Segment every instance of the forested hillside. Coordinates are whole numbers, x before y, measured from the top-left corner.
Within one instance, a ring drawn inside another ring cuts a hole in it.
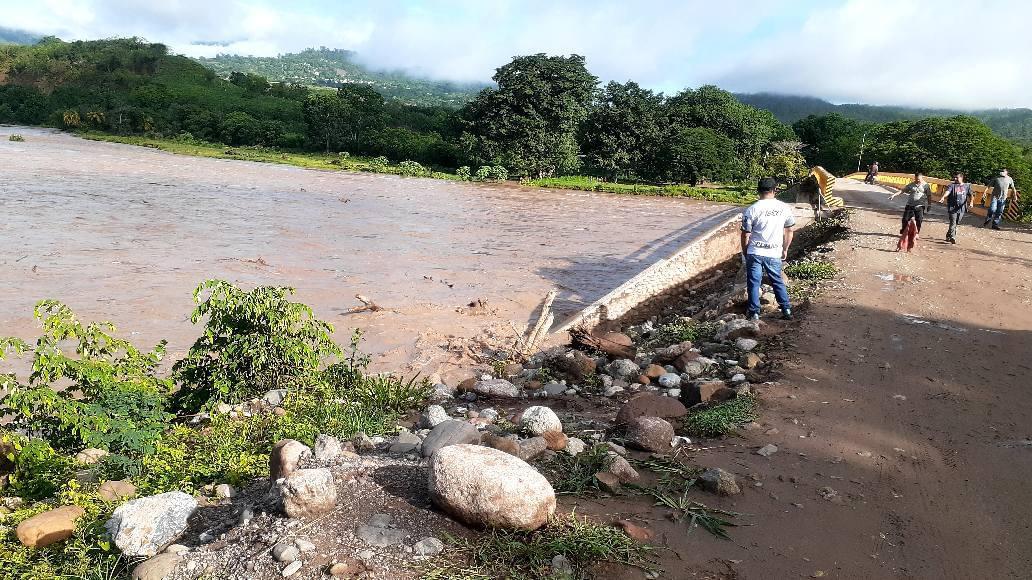
[[[992,109],[972,111],[963,111],[947,109],[915,108],[858,104],[844,104],[838,105],[813,97],[762,93],[734,95],[743,103],[772,112],[782,122],[793,123],[810,115],[821,115],[835,113],[854,120],[877,123],[920,119],[932,117],[948,117],[960,115],[970,115],[982,121],[1000,136],[1027,146],[1032,146],[1032,109]]]
[[[412,105],[446,105],[458,108],[470,100],[486,85],[456,83],[423,79],[398,71],[394,72],[373,70],[357,62],[353,51],[323,48],[316,49],[310,48],[298,53],[283,54],[276,57],[262,57],[231,55],[219,55],[213,58],[197,58],[198,61],[225,78],[235,71],[260,75],[271,81],[331,87],[335,88],[348,83],[368,84],[389,99],[396,99]]]

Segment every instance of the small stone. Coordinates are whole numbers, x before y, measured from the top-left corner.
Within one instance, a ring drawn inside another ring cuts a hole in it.
[[[317,548],[315,544],[307,540],[301,539],[299,538],[294,540],[294,545],[303,553],[314,552]]]
[[[393,527],[391,523],[392,519],[389,515],[386,519],[378,519],[375,515],[368,525],[359,526],[356,530],[355,535],[365,543],[377,547],[386,547],[401,544],[410,534],[409,530]],[[388,514],[376,514],[380,517]]]
[[[568,578],[573,577],[575,571],[572,564],[570,562],[564,555],[560,554],[553,557],[551,561],[551,565],[553,576],[559,578]]]
[[[619,477],[612,473],[608,472],[599,472],[594,475],[594,477],[598,484],[600,489],[612,493],[617,493],[621,487],[621,482]]]
[[[627,452],[626,448],[611,441],[607,441],[606,444],[609,450],[614,453],[621,456],[626,456]]]
[[[747,369],[753,369],[759,365],[762,359],[756,353],[750,352],[745,354],[739,359],[738,363],[742,368]]]
[[[109,480],[101,484],[97,491],[98,495],[106,501],[113,502],[131,498],[136,495],[136,486],[127,480]]]
[[[511,398],[518,398],[521,394],[521,389],[505,379],[489,379],[476,382],[473,386],[472,391],[478,395],[490,397]]]
[[[100,460],[109,455],[108,451],[96,448],[88,448],[79,452],[74,456],[74,460],[80,464],[91,465],[98,463]]]
[[[274,389],[265,393],[262,398],[263,402],[272,407],[278,407],[282,405],[287,395],[287,389]]]
[[[300,550],[295,545],[282,542],[280,542],[273,547],[272,552],[273,557],[278,561],[284,563],[288,563],[295,562],[300,556]]]
[[[182,559],[179,555],[167,552],[155,556],[138,564],[133,570],[131,574],[131,580],[164,580],[171,578],[177,566],[181,563]]]
[[[603,393],[604,397],[612,397],[621,392],[625,390],[622,386],[612,386],[605,389]]]
[[[584,441],[576,437],[571,437],[567,439],[567,444],[564,450],[568,455],[575,456],[586,450],[586,445]]]
[[[649,364],[645,369],[643,374],[650,379],[657,379],[666,373],[665,368],[659,365],[655,364]]]
[[[768,444],[756,450],[756,454],[761,456],[768,457],[778,452],[779,448],[773,444]]]
[[[420,425],[427,429],[432,429],[438,425],[451,418],[445,409],[440,405],[431,405],[426,409],[422,415]]]
[[[641,370],[639,366],[635,362],[628,359],[617,359],[610,363],[606,368],[606,372],[615,379],[632,380],[640,374]]]
[[[750,338],[746,338],[738,338],[735,342],[736,347],[740,350],[746,352],[752,351],[754,349],[758,346],[758,342],[754,339]]]
[[[163,551],[166,553],[181,555],[189,552],[190,548],[184,545],[180,544],[171,544]]]
[[[733,375],[729,381],[733,384],[746,382],[747,379],[745,375],[741,373]]]
[[[489,433],[485,433],[482,438],[482,442],[489,447],[503,451],[516,457],[520,457],[521,451],[519,440],[514,437],[505,437]]]
[[[486,408],[480,410],[480,417],[487,420],[492,422],[497,420],[500,415],[498,411],[492,408]]]
[[[281,573],[283,577],[289,577],[293,575],[298,572],[301,568],[303,564],[300,560],[293,562],[289,564],[283,569]]]
[[[420,452],[423,457],[429,457],[443,448],[458,444],[478,444],[481,440],[481,435],[476,427],[467,422],[448,419],[434,427],[422,442]]]
[[[672,388],[666,391],[666,396],[676,399],[680,397],[682,391],[678,388]]]
[[[703,489],[725,496],[736,495],[741,494],[741,489],[734,475],[729,472],[719,468],[710,468],[703,472],[699,478],[699,481]]]
[[[621,482],[628,483],[639,480],[640,476],[625,458],[617,455],[611,455],[612,460],[605,471],[617,476]]]
[[[640,542],[647,542],[653,538],[653,532],[645,527],[637,525],[629,520],[619,520],[615,524],[623,529],[624,533],[629,537]]]
[[[351,576],[355,576],[363,572],[366,568],[359,562],[354,560],[350,560],[346,562],[338,562],[333,564],[328,571],[330,575],[336,577]]]
[[[568,443],[568,438],[562,431],[547,431],[541,435],[546,441],[549,450],[556,451],[560,451],[564,449]]]
[[[299,469],[285,478],[279,479],[275,483],[285,514],[293,518],[314,518],[329,512],[336,508],[337,494],[333,476],[329,469],[319,468],[317,469]]]
[[[640,449],[660,453],[670,451],[670,443],[674,435],[673,425],[663,419],[656,417],[638,417],[628,425],[626,434],[628,443]]]
[[[679,387],[681,382],[681,378],[679,374],[675,373],[665,373],[658,378],[657,381],[660,386],[667,389],[671,389]]]
[[[215,487],[214,494],[216,498],[223,499],[229,499],[237,496],[238,494],[237,490],[231,485],[227,484],[220,484]]]
[[[440,554],[445,548],[444,543],[439,539],[435,537],[426,537],[412,545],[413,553],[422,557],[431,557]]]
[[[305,459],[312,457],[312,451],[309,447],[298,441],[291,439],[285,439],[276,443],[270,453],[270,480],[275,481],[288,475],[298,469],[300,462]]]
[[[85,510],[79,506],[68,505],[37,514],[21,522],[16,529],[16,535],[22,544],[29,547],[41,548],[69,538],[74,532],[76,520],[84,515]]]
[[[343,452],[343,446],[341,441],[336,437],[326,434],[317,435],[313,449],[315,459],[321,462],[328,462],[337,460]]]
[[[520,426],[532,435],[541,435],[548,431],[555,431],[562,432],[563,428],[560,420],[551,408],[543,406],[531,406],[522,412],[520,422]]]
[[[530,438],[520,441],[520,458],[526,461],[531,461],[544,453],[548,448],[548,441],[543,437],[539,436]]]

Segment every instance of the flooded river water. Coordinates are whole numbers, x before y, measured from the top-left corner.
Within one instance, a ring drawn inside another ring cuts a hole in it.
[[[139,346],[148,347],[166,337],[172,359],[180,357],[201,330],[190,323],[191,291],[204,279],[223,278],[248,287],[267,284],[297,287],[297,299],[311,305],[318,316],[333,323],[342,342],[354,326],[366,329],[366,349],[377,355],[376,367],[448,372],[462,339],[494,334],[497,340],[512,339],[509,320],[523,328],[549,288],[559,288],[558,313],[566,316],[598,298],[727,215],[728,206],[677,199],[638,197],[301,169],[288,166],[180,156],[140,147],[87,141],[64,133],[0,126],[0,334],[36,337],[32,306],[41,297],[62,300],[85,320],[110,320]],[[345,314],[359,304],[356,293],[368,297],[387,310],[375,313]],[[470,310],[463,307],[479,298],[487,309]],[[8,142],[11,132],[25,135],[25,142]]]

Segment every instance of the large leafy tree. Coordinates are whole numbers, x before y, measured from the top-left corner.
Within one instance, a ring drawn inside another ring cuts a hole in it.
[[[872,131],[874,126],[848,118],[836,113],[819,116],[811,115],[796,122],[793,127],[803,145],[802,153],[810,165],[820,165],[832,173],[841,174],[849,173],[856,170],[860,152],[866,134]],[[864,155],[866,159],[876,160],[869,155]]]
[[[659,121],[660,110],[664,96],[641,87],[635,82],[620,83],[610,82],[601,93],[598,102],[592,109],[583,125],[581,145],[589,166],[614,180],[623,175],[642,172],[651,151],[661,139],[662,132]]]
[[[720,182],[733,180],[741,176],[743,171],[743,160],[736,155],[734,141],[729,137],[715,130],[703,127],[687,127],[675,131],[667,137],[657,151],[655,163],[658,176],[665,180],[696,185],[705,180]]]
[[[483,90],[463,111],[466,128],[461,141],[472,163],[504,165],[513,176],[545,176],[560,172],[574,171],[579,165],[577,131],[587,114],[598,80],[586,70],[584,57],[577,55],[566,57],[537,54],[515,57],[510,63],[499,68],[493,78],[498,88]]]

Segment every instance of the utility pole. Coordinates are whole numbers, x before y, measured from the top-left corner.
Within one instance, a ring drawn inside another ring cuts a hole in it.
[[[866,138],[866,130],[862,137],[862,141],[860,151],[858,157],[857,172],[859,172],[861,167],[862,157],[865,146]]]

